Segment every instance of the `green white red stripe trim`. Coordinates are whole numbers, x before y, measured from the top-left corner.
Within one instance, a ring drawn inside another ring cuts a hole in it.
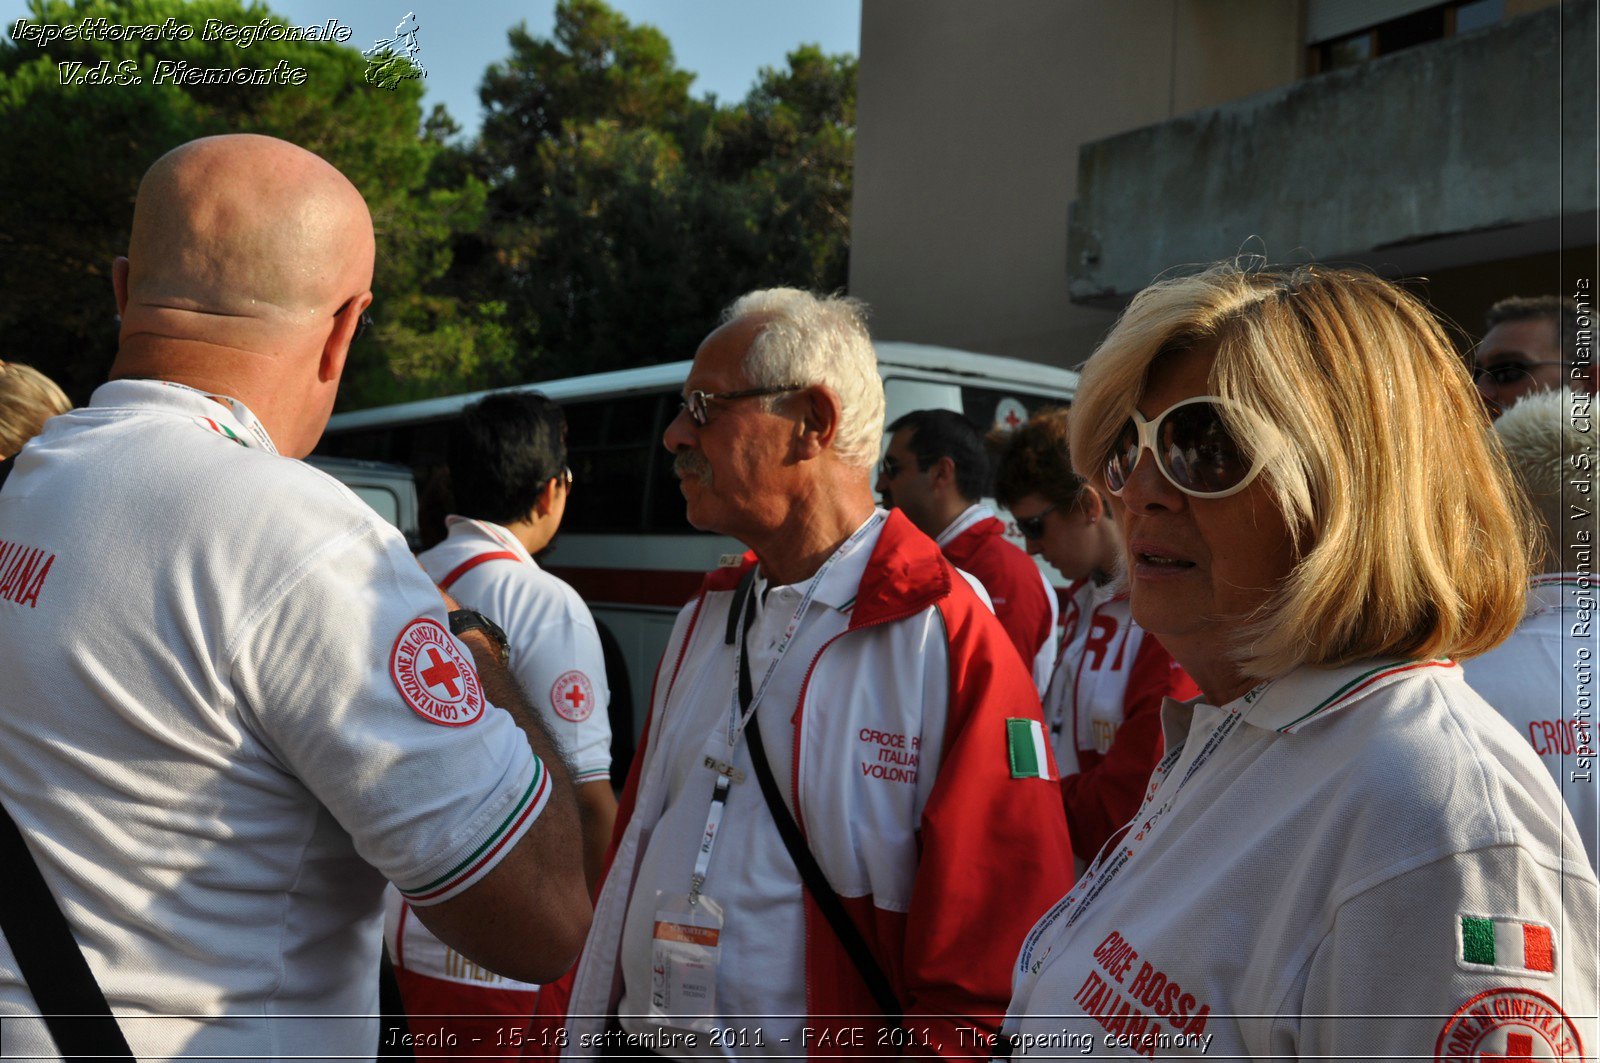
[[[1539,576],[1530,580],[1530,588],[1539,588],[1553,586],[1563,586],[1592,589],[1600,588],[1600,581],[1593,575],[1564,573]]]
[[[435,904],[448,899],[474,883],[490,871],[501,855],[523,835],[546,805],[550,790],[548,773],[540,759],[534,757],[534,772],[529,784],[505,818],[473,852],[444,874],[424,885],[399,891],[409,902],[419,905]]]
[[[1555,974],[1555,950],[1552,930],[1548,924],[1509,917],[1463,915],[1458,920],[1458,963],[1466,969],[1518,973]]]
[[[1024,718],[1007,718],[1006,722],[1009,765],[1011,778],[1031,778],[1050,779],[1048,755],[1041,721]]]
[[[1301,716],[1276,729],[1278,733],[1286,733],[1321,713],[1333,710],[1367,692],[1376,685],[1408,672],[1434,667],[1455,668],[1455,661],[1448,659],[1433,660],[1384,664],[1365,672],[1349,681],[1323,701]]]
[[[248,443],[231,429],[211,418],[202,416],[195,419],[201,426],[242,446],[248,447]]]

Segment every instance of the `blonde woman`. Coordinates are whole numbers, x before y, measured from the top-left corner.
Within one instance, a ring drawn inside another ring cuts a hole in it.
[[[1454,660],[1484,652],[1508,636],[1520,617],[1534,531],[1465,369],[1427,309],[1397,287],[1368,274],[1306,267],[1283,272],[1218,265],[1197,276],[1160,282],[1138,295],[1085,369],[1070,425],[1075,467],[1113,500],[1126,556],[1132,615],[1198,683],[1202,697],[1162,707],[1166,748],[1133,821],[1023,943],[1006,1028],[1024,1056],[1065,1039],[1149,1056],[1206,1052],[1214,1058],[1573,1058],[1595,1045],[1596,882],[1549,777],[1529,747],[1466,684]]]
[[[14,456],[26,442],[41,431],[47,419],[70,409],[72,405],[60,388],[46,376],[29,366],[0,359],[0,460]]]

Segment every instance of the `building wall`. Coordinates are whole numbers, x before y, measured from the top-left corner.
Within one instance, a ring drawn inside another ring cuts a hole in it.
[[[1302,79],[1312,23],[1342,33],[1417,6],[1422,0],[864,0],[851,269],[851,292],[872,304],[877,335],[1075,365],[1090,353],[1128,296],[1160,270],[1256,249],[1278,260],[1309,256],[1361,261],[1389,275],[1413,277],[1438,308],[1475,339],[1487,303],[1509,292],[1569,291],[1572,277],[1595,272],[1594,0],[1504,0],[1500,26],[1382,57],[1369,66]],[[1123,136],[1162,144],[1099,185],[1080,186],[1080,164]],[[1266,129],[1244,115],[1259,115],[1295,132],[1293,145],[1264,147]],[[1325,113],[1321,126],[1302,127],[1293,100]],[[1124,269],[1103,258],[1107,239],[1120,240]],[[1132,196],[1140,182],[1162,186],[1140,206]],[[1334,97],[1378,85],[1355,107]],[[1215,163],[1236,149],[1246,157],[1232,171]],[[1296,203],[1305,219],[1283,223],[1284,205]],[[1122,198],[1117,210],[1096,208],[1095,196]],[[1233,122],[1227,143],[1203,135]],[[1346,196],[1364,180],[1378,193]],[[1269,97],[1292,105],[1261,110]],[[1190,239],[1210,225],[1213,239]]]
[[[1086,358],[1113,319],[1111,311],[1070,302],[1067,265],[1068,206],[1075,197],[1080,144],[1285,84],[1301,71],[1300,4],[1273,0],[863,0],[850,290],[872,306],[874,333],[886,339],[935,343],[1071,366]]]

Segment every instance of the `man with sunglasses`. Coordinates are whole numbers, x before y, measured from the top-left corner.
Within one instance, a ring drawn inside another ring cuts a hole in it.
[[[882,436],[884,397],[873,348],[857,303],[778,288],[741,297],[700,347],[685,384],[683,410],[666,430],[692,525],[740,539],[752,552],[712,574],[678,619],[656,678],[649,725],[624,793],[621,829],[591,935],[575,976],[565,1032],[566,1053],[761,1056],[837,1053],[984,1055],[1011,980],[1009,951],[1071,878],[1071,851],[1031,678],[978,592],[902,514],[875,509],[870,476]]]
[[[1004,539],[1004,525],[982,500],[990,491],[990,464],[980,429],[963,415],[951,410],[933,409],[910,412],[887,426],[891,434],[876,485],[884,506],[896,508],[938,544],[950,563],[976,577],[985,589],[997,616],[1042,694],[1054,663],[1057,610],[1057,596],[1040,569],[1023,551]]]
[[[14,876],[36,863],[45,889],[0,942],[0,1013],[7,1053],[36,1057],[234,1058],[371,1057],[376,1043],[382,888],[393,881],[437,934],[476,963],[532,981],[558,974],[576,953],[589,920],[572,790],[558,749],[520,697],[478,615],[449,607],[394,529],[338,482],[302,462],[325,428],[359,318],[372,301],[374,229],[359,191],[325,160],[280,139],[239,134],[191,141],[157,160],[138,188],[127,255],[111,271],[122,326],[111,378],[84,408],[60,416],[22,452],[0,496],[0,551],[39,559],[28,600],[0,600],[0,798],[22,836],[4,862]],[[85,1014],[98,993],[109,1007],[101,1021],[41,1021],[40,1015]],[[65,1007],[60,994],[79,948],[88,971]],[[57,941],[39,941],[54,906],[67,921]],[[0,919],[19,914],[14,891]]]
[[[552,544],[564,516],[572,485],[566,442],[567,426],[561,407],[541,394],[510,390],[491,395],[466,408],[450,432],[448,463],[455,512],[446,518],[447,538],[417,557],[430,578],[467,608],[477,610],[505,631],[509,669],[563,751],[574,782],[582,828],[585,875],[592,889],[597,888],[618,805],[610,781],[609,691],[599,634],[589,609],[571,586],[543,569],[535,559]],[[532,1012],[538,987],[470,966],[420,924],[398,889],[386,891],[386,935],[407,1012],[412,1016],[457,1016],[440,1021],[412,1019],[412,1033],[453,1033],[461,1051],[482,1052],[505,1022],[483,1016],[524,1017]]]
[[[1486,316],[1486,332],[1473,355],[1473,377],[1480,395],[1495,417],[1525,395],[1565,387],[1577,392],[1592,393],[1595,375],[1592,328],[1588,332],[1589,342],[1580,347],[1577,309],[1573,300],[1551,295],[1539,297],[1510,297],[1493,304]]]
[[[1059,408],[1042,411],[1002,439],[995,480],[995,497],[1014,514],[1032,553],[1037,553],[1073,585],[1064,610],[1061,645],[1043,698],[1045,719],[1061,771],[1062,799],[1077,858],[1086,863],[1135,815],[1163,749],[1160,714],[1164,699],[1185,700],[1199,691],[1155,637],[1144,631],[1132,618],[1122,552],[1119,524],[1110,502],[1073,470],[1069,446],[1069,411]]]

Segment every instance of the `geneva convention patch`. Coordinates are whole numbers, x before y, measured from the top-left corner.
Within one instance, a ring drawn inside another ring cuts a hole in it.
[[[484,693],[475,666],[441,624],[425,618],[417,618],[408,624],[397,638],[391,656],[390,668],[395,684],[408,705],[428,721],[446,726],[463,726],[473,723],[482,715],[485,704]]]

